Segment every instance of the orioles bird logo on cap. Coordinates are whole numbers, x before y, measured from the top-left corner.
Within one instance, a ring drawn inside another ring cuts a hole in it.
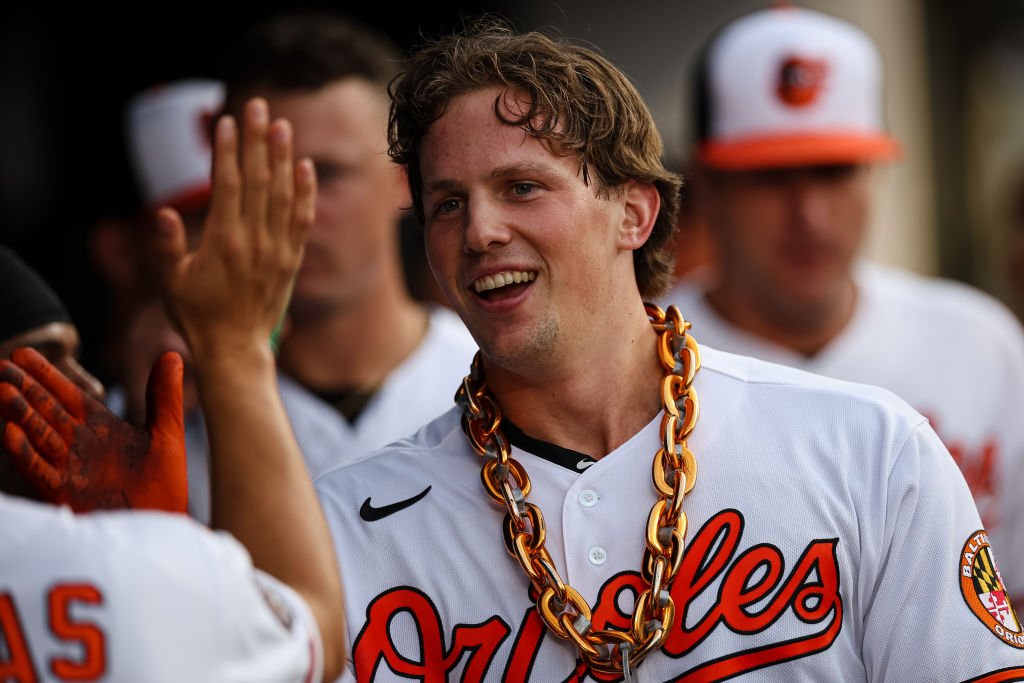
[[[789,57],[782,62],[779,72],[777,91],[779,98],[787,105],[797,107],[807,106],[814,101],[823,87],[827,71],[827,63],[823,60],[816,60],[798,57]]]

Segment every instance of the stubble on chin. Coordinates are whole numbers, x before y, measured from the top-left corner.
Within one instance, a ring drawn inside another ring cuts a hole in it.
[[[481,352],[489,362],[509,372],[520,374],[534,374],[556,357],[554,352],[561,335],[561,331],[558,322],[551,318],[545,318],[528,336],[523,332],[524,339],[516,340],[499,337],[480,344]]]

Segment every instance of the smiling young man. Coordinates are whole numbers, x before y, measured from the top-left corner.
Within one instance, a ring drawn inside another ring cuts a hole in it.
[[[1024,330],[1009,309],[991,296],[959,282],[920,275],[867,260],[861,256],[881,166],[898,157],[898,143],[883,129],[882,60],[870,37],[858,27],[826,14],[794,6],[754,11],[727,24],[705,47],[696,72],[696,133],[692,187],[695,208],[714,243],[717,278],[681,283],[659,301],[664,305],[675,304],[701,324],[701,342],[719,349],[745,354],[824,375],[886,387],[926,415],[963,472],[995,547],[1008,593],[1024,600],[1024,425],[1017,414],[1024,399]]]
[[[680,181],[662,166],[662,145],[650,113],[629,80],[595,50],[538,32],[519,34],[499,21],[486,19],[413,51],[407,70],[391,87],[390,154],[406,168],[432,271],[481,349],[457,393],[457,407],[363,461],[314,479],[334,537],[344,584],[352,669],[355,680],[575,681],[790,680],[988,680],[987,672],[1024,676],[1024,634],[1003,597],[985,532],[965,482],[926,419],[889,392],[698,347],[677,309],[644,305],[665,291],[672,269],[670,240]]]

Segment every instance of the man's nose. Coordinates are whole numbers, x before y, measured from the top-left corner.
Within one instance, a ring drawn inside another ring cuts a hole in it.
[[[468,203],[464,244],[466,250],[472,252],[484,252],[491,248],[507,243],[511,234],[504,215],[490,200],[476,200]]]
[[[790,191],[791,210],[796,224],[802,229],[811,232],[819,232],[829,227],[830,218],[828,195],[822,188],[811,180],[805,179],[799,179],[794,181]]]

